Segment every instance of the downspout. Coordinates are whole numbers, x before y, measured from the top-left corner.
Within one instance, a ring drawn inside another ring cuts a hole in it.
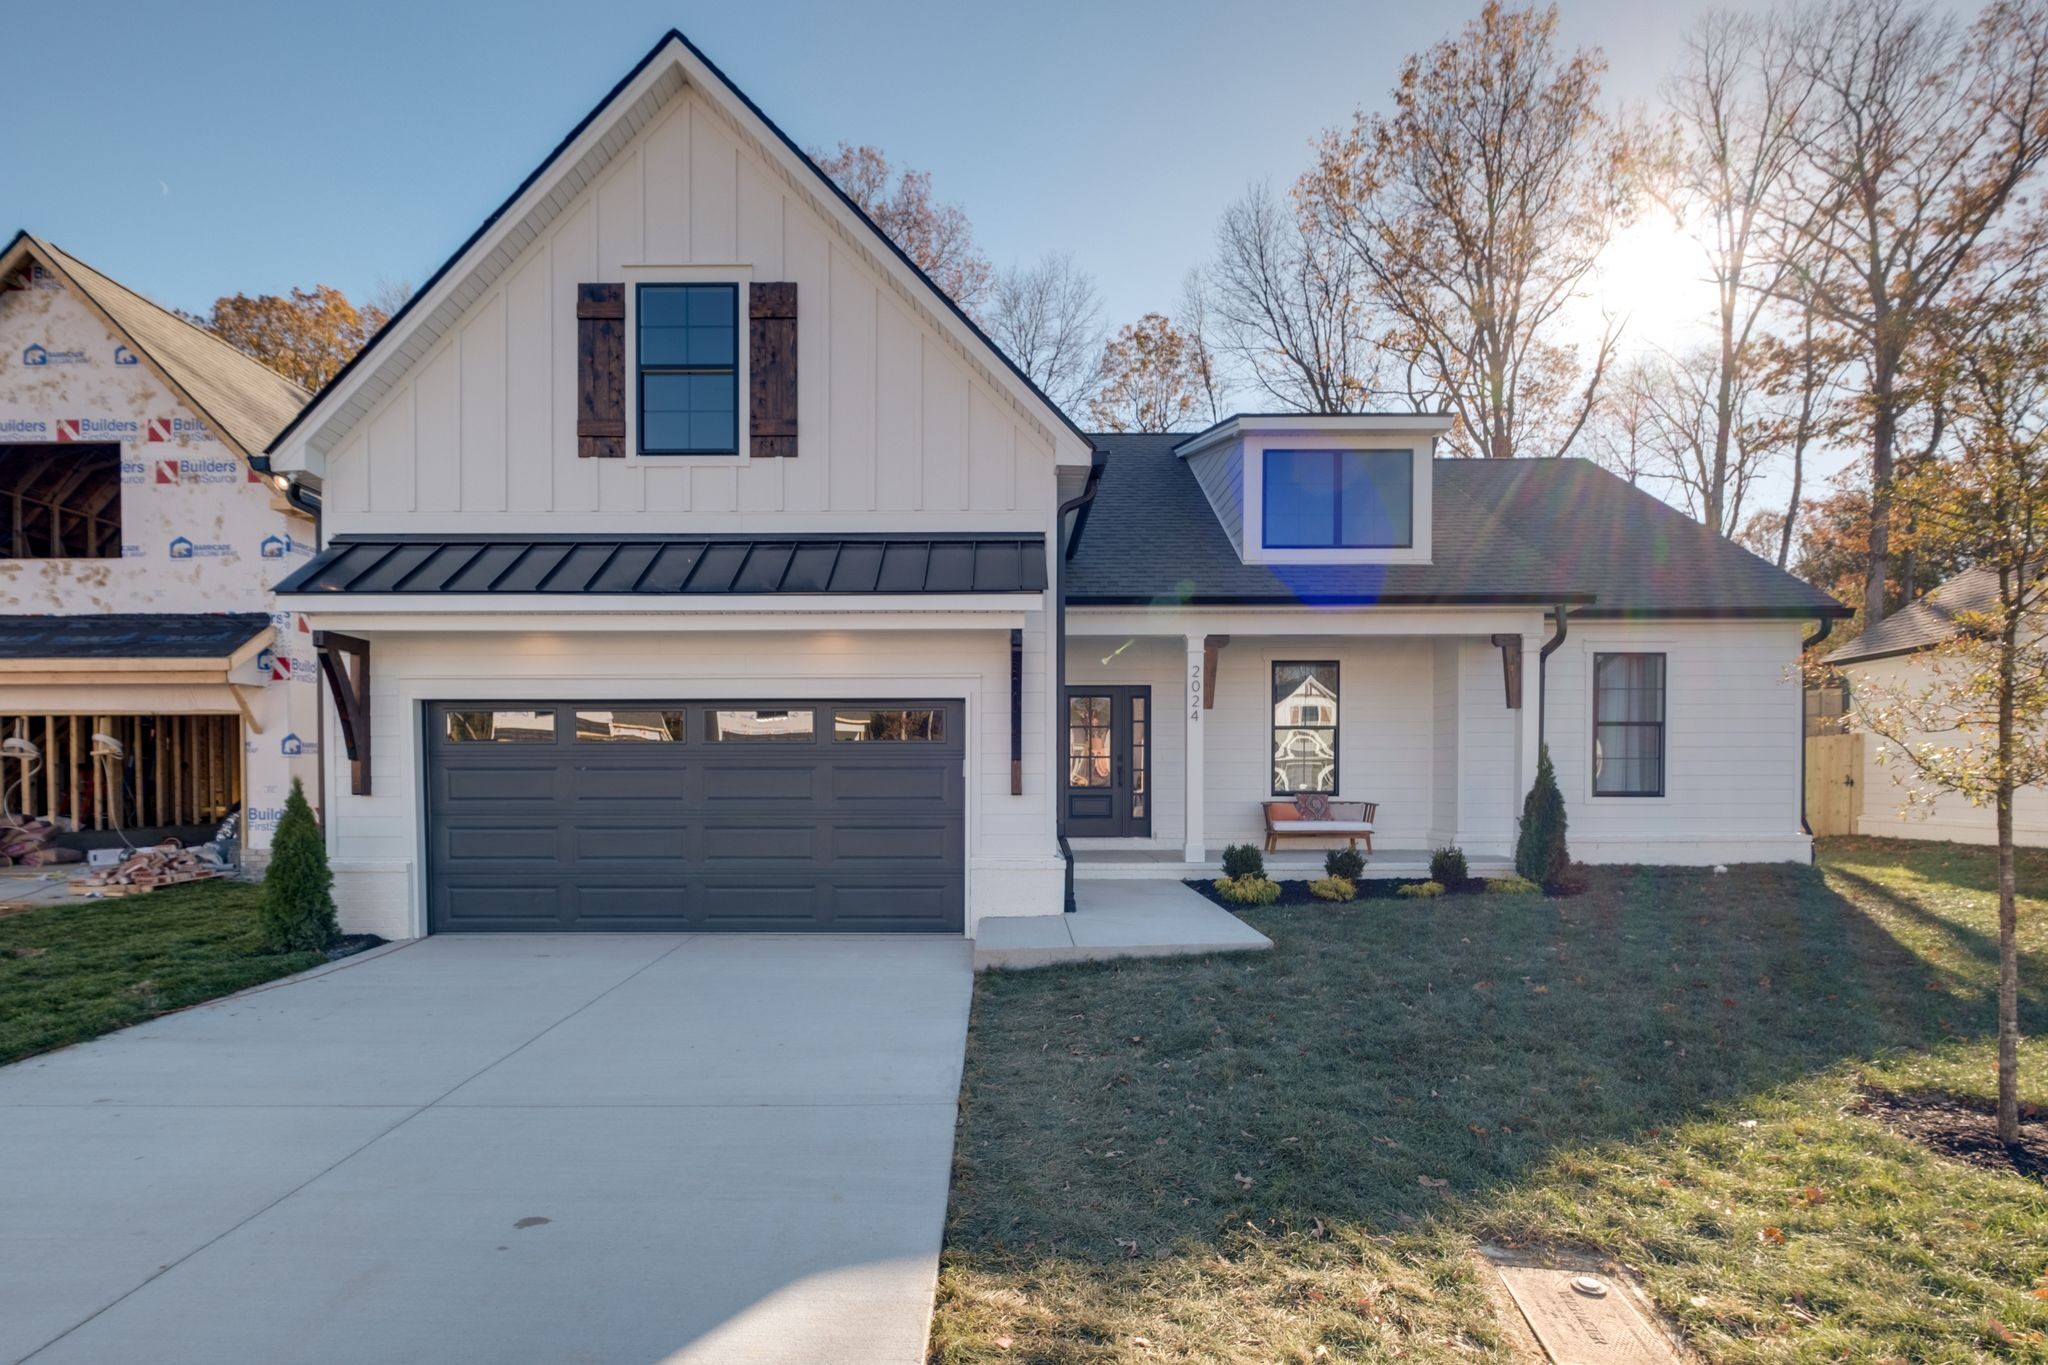
[[[1055,696],[1052,701],[1055,754],[1059,752],[1060,717],[1065,705],[1067,643],[1066,620],[1065,564],[1075,551],[1108,460],[1106,454],[1098,449],[1092,453],[1091,467],[1084,488],[1076,497],[1060,505],[1056,514],[1055,531],[1060,541],[1054,567],[1055,602],[1054,609]],[[1058,798],[1060,765],[1056,760],[1048,776],[1056,801],[1056,841],[1064,862],[1063,910],[1069,914],[1076,910],[1073,854],[1066,833],[1065,802]],[[1066,518],[1070,512],[1076,518],[1069,533]]]
[[[1802,677],[1798,738],[1800,789],[1800,828],[1810,841],[1813,835],[1808,814],[1806,789],[1807,785],[1807,747],[1805,729],[1805,683]],[[1813,634],[1802,640],[1800,651],[1801,657],[1828,638],[1832,630],[1833,618],[1823,617]],[[1810,846],[1810,862],[1817,862],[1817,852]]]
[[[1565,641],[1567,634],[1567,606],[1563,603],[1556,603],[1553,608],[1556,624],[1555,632],[1549,640],[1540,647],[1539,656],[1537,709],[1538,713],[1539,761],[1545,745],[1545,731],[1547,687],[1547,660]]]

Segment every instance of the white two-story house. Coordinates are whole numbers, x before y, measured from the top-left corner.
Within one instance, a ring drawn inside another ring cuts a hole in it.
[[[1433,459],[1437,417],[1242,417],[1195,436],[1092,436],[1075,427],[704,55],[673,33],[648,54],[269,449],[266,467],[321,503],[320,553],[281,587],[281,606],[305,615],[330,688],[324,812],[346,927],[398,937],[445,931],[695,929],[972,932],[984,917],[1061,913],[1075,847],[1083,872],[1171,876],[1206,868],[1221,841],[1259,837],[1265,800],[1301,789],[1378,802],[1379,846],[1505,855],[1542,739],[1554,752],[1581,858],[1673,862],[1801,858],[1798,686],[1788,677],[1804,628],[1836,605],[1645,496],[1577,461],[1464,464]]]

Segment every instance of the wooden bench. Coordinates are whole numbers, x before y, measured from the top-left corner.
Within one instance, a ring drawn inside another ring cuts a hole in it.
[[[1265,851],[1275,851],[1278,839],[1290,837],[1319,838],[1347,838],[1351,847],[1356,848],[1359,839],[1363,837],[1366,851],[1370,854],[1377,809],[1376,802],[1331,802],[1328,819],[1313,820],[1304,818],[1293,801],[1272,801],[1264,804],[1266,830]]]

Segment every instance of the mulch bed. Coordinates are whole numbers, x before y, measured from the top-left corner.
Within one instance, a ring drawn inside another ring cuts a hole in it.
[[[1396,899],[1398,887],[1420,884],[1430,879],[1424,877],[1409,878],[1361,878],[1355,882],[1357,900]],[[1284,906],[1309,904],[1322,905],[1336,904],[1316,897],[1310,892],[1308,880],[1280,880],[1281,896],[1273,904]],[[1234,911],[1252,908],[1227,900],[1216,891],[1212,879],[1189,879],[1184,883],[1223,908]],[[1445,889],[1447,894],[1478,894],[1487,891],[1484,878],[1469,878],[1461,882],[1447,883]]]
[[[1947,1157],[1983,1169],[2013,1173],[2048,1181],[2048,1124],[2035,1106],[2021,1105],[2021,1140],[2017,1148],[2007,1148],[1997,1137],[1995,1104],[1938,1093],[1902,1094],[1868,1090],[1851,1110],[1874,1118],[1891,1131]]]
[[[326,951],[326,956],[330,963],[384,944],[387,940],[375,934],[342,935]]]

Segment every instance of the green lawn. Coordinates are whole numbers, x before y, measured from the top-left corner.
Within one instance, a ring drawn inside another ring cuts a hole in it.
[[[261,888],[253,884],[214,881],[166,888],[144,895],[104,900],[80,899],[0,919],[0,1064],[81,1040],[320,964],[320,953],[266,953],[256,927]]]
[[[1825,847],[1822,868],[1740,867],[1728,874],[1598,871],[1586,895],[1563,901],[1501,896],[1252,911],[1246,917],[1275,940],[1271,954],[1097,965],[984,976],[976,996],[932,1356],[935,1361],[1465,1361],[1509,1358],[1469,1255],[1482,1242],[1562,1245],[1622,1258],[1705,1358],[1721,1361],[2048,1359],[2048,1187],[1935,1156],[1852,1111],[1862,1087],[1992,1094],[1995,940],[1991,858],[1985,850],[1846,839]],[[2048,926],[2034,900],[2022,905],[2024,1023],[2048,1026]],[[2048,1100],[2048,1042],[2024,1049],[2028,1100]],[[2020,885],[2048,889],[2048,855],[2028,854]]]

